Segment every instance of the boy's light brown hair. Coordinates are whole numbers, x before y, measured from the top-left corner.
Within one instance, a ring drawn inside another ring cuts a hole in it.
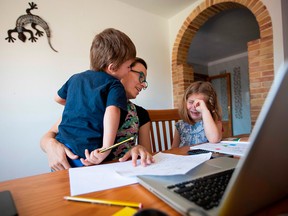
[[[206,100],[205,102],[207,107],[211,114],[215,122],[217,121],[221,121],[222,117],[222,113],[221,108],[218,101],[217,94],[215,90],[210,82],[198,81],[196,81],[191,84],[186,90],[184,94],[182,99],[182,103],[180,104],[179,111],[180,118],[184,121],[190,124],[195,124],[195,123],[190,117],[187,110],[187,99],[193,94],[198,94],[200,93],[204,95]]]
[[[95,36],[92,43],[90,50],[90,69],[96,71],[104,71],[111,63],[113,70],[117,70],[122,64],[128,60],[135,59],[136,57],[136,49],[134,44],[130,38],[124,33],[116,29],[112,28],[108,28],[103,31]]]

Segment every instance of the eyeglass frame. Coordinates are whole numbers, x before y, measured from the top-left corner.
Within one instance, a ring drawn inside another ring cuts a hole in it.
[[[139,71],[135,71],[137,70],[130,69],[131,72],[138,73],[139,75],[139,81],[142,85],[143,82],[145,85],[146,86],[142,88],[145,90],[146,90],[148,86],[148,82],[146,81],[146,77],[144,73],[145,72]],[[141,81],[141,78],[143,78],[145,79]]]

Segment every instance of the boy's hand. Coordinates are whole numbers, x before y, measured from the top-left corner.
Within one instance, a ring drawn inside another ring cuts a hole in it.
[[[88,166],[99,164],[108,156],[111,150],[101,153],[99,151],[102,149],[100,148],[101,149],[97,149],[93,151],[89,154],[89,152],[86,148],[85,153],[85,155],[86,159],[80,158],[82,159],[80,159],[83,164],[83,165]]]

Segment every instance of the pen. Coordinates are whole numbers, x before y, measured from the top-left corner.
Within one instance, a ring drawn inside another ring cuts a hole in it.
[[[103,200],[91,198],[87,198],[74,196],[65,196],[64,199],[67,200],[71,201],[86,202],[96,204],[103,204],[110,205],[123,206],[128,207],[141,208],[143,207],[142,203],[128,202],[121,201]]]
[[[131,137],[127,139],[113,145],[109,147],[103,149],[99,151],[101,153],[106,152],[106,151],[116,147],[124,143],[134,139],[134,137]]]

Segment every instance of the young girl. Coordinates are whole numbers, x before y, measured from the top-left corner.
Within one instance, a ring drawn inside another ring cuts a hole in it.
[[[198,81],[191,84],[186,90],[183,97],[182,102],[179,109],[179,113],[181,120],[175,124],[176,129],[175,130],[172,148],[185,146],[189,146],[197,144],[206,142],[215,143],[219,142],[222,138],[222,130],[221,113],[221,109],[218,102],[216,93],[211,83],[209,82]]]

